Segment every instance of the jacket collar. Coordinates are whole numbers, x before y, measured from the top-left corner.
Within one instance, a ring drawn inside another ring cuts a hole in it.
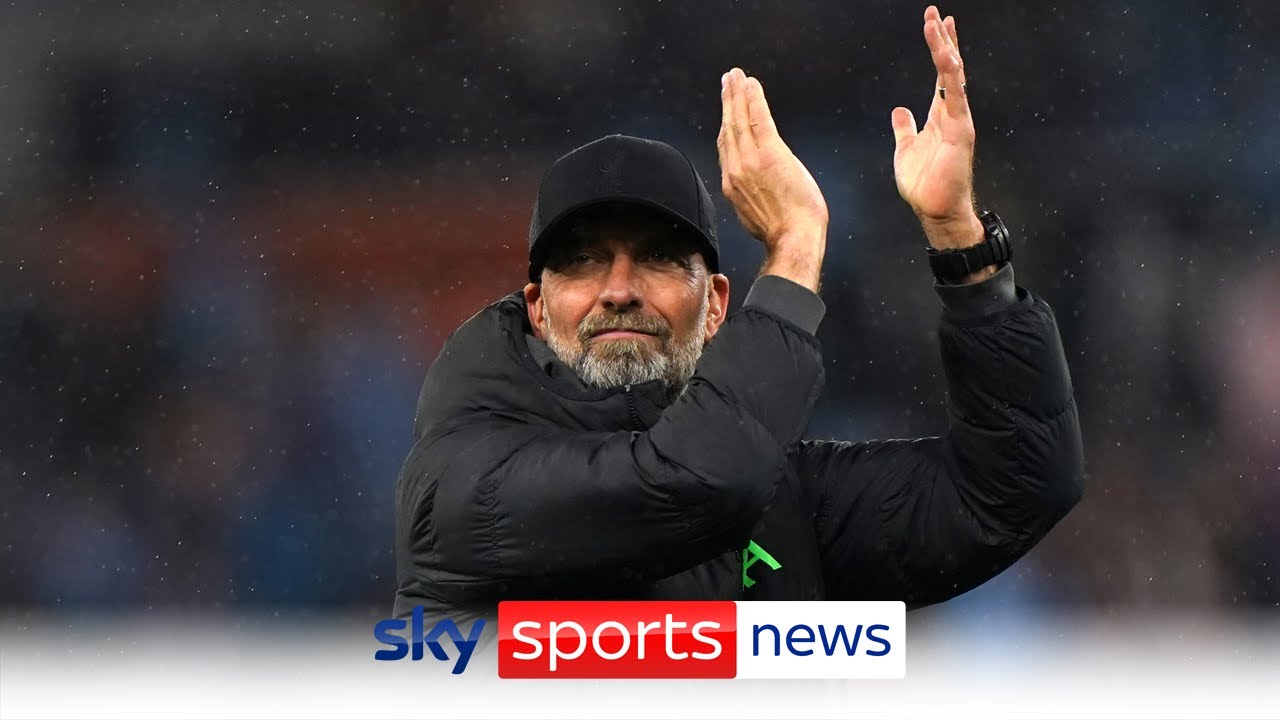
[[[533,336],[522,292],[515,292],[482,310],[455,331],[428,372],[418,406],[417,431],[419,435],[441,425],[482,414],[535,418],[563,427],[595,431],[644,430],[655,424],[669,403],[663,381],[656,380],[624,387],[601,389],[586,385],[545,343]]]
[[[583,382],[574,371],[559,358],[546,342],[534,336],[528,318],[527,306],[522,293],[512,293],[517,302],[518,312],[512,313],[507,320],[510,330],[509,336],[517,343],[524,342],[523,353],[518,346],[516,351],[531,360],[536,369],[528,369],[533,373],[542,375],[536,379],[552,391],[571,399],[599,402],[620,398],[626,400],[626,395],[631,394],[630,402],[636,409],[641,421],[646,428],[652,425],[669,403],[665,384],[660,379],[627,386],[604,389],[592,387]]]

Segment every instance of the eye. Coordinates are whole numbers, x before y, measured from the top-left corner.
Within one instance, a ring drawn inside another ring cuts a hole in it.
[[[591,262],[592,258],[588,255],[584,253],[580,253],[573,256],[570,260],[570,264],[575,265],[582,265]]]
[[[670,262],[674,260],[674,256],[668,251],[657,249],[649,251],[646,256],[647,261],[661,263]]]

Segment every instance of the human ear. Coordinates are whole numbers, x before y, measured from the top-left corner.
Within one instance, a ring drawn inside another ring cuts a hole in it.
[[[716,333],[727,317],[730,290],[729,279],[724,274],[709,274],[707,291],[708,295],[708,308],[705,331],[704,343],[709,341]]]
[[[534,336],[541,340],[545,340],[544,330],[546,319],[544,302],[541,291],[541,285],[537,283],[528,283],[523,290],[529,320]]]

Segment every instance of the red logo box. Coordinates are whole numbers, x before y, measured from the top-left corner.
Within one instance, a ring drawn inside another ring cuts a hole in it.
[[[643,678],[735,678],[737,649],[736,604],[731,601],[507,601],[499,603],[498,672],[500,678],[638,679]]]

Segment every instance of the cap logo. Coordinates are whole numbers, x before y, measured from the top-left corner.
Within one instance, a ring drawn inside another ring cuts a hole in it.
[[[595,192],[602,193],[618,193],[622,187],[621,169],[622,165],[622,151],[615,151],[602,159],[598,169]]]

